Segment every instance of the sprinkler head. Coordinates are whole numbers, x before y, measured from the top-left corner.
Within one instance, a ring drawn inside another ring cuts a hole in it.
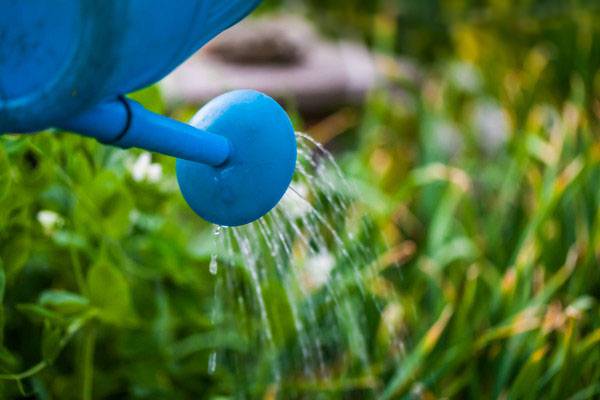
[[[189,205],[200,217],[212,223],[224,226],[236,226],[248,224],[262,217],[278,204],[291,182],[295,169],[297,153],[295,133],[288,115],[275,100],[259,92],[248,90],[241,90],[225,94],[214,99],[201,109],[190,122],[195,128],[226,137],[230,144],[230,155],[224,163],[218,166],[212,166],[182,159],[177,160],[177,177],[182,194]]]

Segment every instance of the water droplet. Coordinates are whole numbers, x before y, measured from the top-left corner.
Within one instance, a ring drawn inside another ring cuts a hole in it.
[[[218,225],[214,228],[213,232],[214,236],[220,236],[223,230],[223,227],[219,225]]]
[[[209,266],[209,272],[213,275],[217,275],[218,271],[218,264],[217,255],[215,254],[214,253],[211,257],[210,263]]]
[[[213,375],[215,373],[217,364],[217,354],[216,352],[212,352],[209,357],[208,364],[208,371],[209,375]]]

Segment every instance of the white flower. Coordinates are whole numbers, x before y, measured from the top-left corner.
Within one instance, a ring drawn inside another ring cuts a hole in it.
[[[476,93],[482,87],[482,78],[478,69],[473,64],[462,62],[452,62],[447,69],[448,76],[450,80],[454,85],[454,86],[463,91],[469,93]]]
[[[286,215],[293,219],[297,219],[302,217],[311,212],[312,206],[308,200],[309,189],[303,184],[295,181],[287,190],[281,202],[281,206],[285,211]]]
[[[472,120],[473,127],[480,146],[489,155],[493,155],[503,148],[508,140],[510,133],[510,120],[505,110],[492,101],[483,101],[476,104],[473,111]]]
[[[150,153],[144,151],[135,161],[127,166],[132,177],[136,182],[147,181],[152,183],[156,183],[160,181],[163,174],[162,167],[160,164],[151,162],[152,157]]]
[[[37,219],[46,234],[50,234],[56,229],[63,225],[64,219],[57,213],[53,211],[47,210],[40,210],[37,215]]]
[[[448,121],[439,121],[436,125],[436,137],[440,149],[445,157],[450,158],[454,157],[460,154],[464,147],[462,134],[456,125]]]
[[[302,274],[302,283],[305,288],[310,291],[316,290],[326,284],[330,277],[331,272],[335,265],[335,258],[328,251],[321,251],[321,252],[311,257],[305,262]]]

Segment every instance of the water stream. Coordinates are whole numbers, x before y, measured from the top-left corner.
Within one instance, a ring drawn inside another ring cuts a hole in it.
[[[374,382],[371,356],[373,352],[372,333],[374,322],[368,318],[382,313],[381,306],[365,286],[376,269],[377,251],[370,246],[369,233],[364,222],[353,209],[352,191],[331,154],[306,134],[298,134],[298,159],[296,176],[284,199],[271,213],[255,223],[237,228],[216,228],[217,249],[208,267],[215,278],[215,302],[212,318],[214,324],[226,322],[244,344],[243,351],[221,350],[210,353],[207,369],[212,375],[221,365],[227,369],[233,365],[244,389],[250,391],[257,382],[266,382],[279,388],[287,386],[317,388],[326,382]],[[252,370],[240,371],[239,365],[253,365]]]

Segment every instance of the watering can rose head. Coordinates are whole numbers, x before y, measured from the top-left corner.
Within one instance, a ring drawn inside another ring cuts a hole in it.
[[[243,225],[258,219],[270,211],[283,197],[292,179],[295,169],[297,149],[294,129],[286,112],[271,98],[259,92],[248,90],[241,90],[228,93],[216,98],[201,109],[191,122],[196,128],[220,135],[228,139],[231,150],[228,158],[222,165],[213,166],[180,159],[177,163],[177,177],[183,196],[194,211],[205,219],[218,225],[229,226]]]

